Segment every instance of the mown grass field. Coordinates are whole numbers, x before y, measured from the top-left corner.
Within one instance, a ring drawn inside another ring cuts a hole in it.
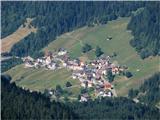
[[[52,42],[45,48],[42,50],[48,50],[52,51],[56,50],[61,47],[62,47],[66,48],[71,56],[71,57],[75,58],[79,57],[81,59],[85,61],[96,58],[95,57],[95,47],[98,45],[106,55],[112,55],[114,51],[115,52],[117,53],[117,57],[112,58],[112,61],[116,61],[121,65],[127,65],[130,71],[131,71],[133,75],[134,76],[129,79],[126,78],[121,76],[116,78],[113,83],[115,86],[116,91],[119,97],[120,96],[126,96],[128,92],[128,90],[132,88],[136,88],[142,84],[145,78],[153,74],[157,71],[160,71],[159,68],[159,57],[151,57],[144,60],[143,60],[138,56],[136,51],[130,46],[129,42],[133,37],[130,32],[126,28],[130,18],[118,18],[120,19],[109,22],[105,25],[98,26],[92,27],[85,27],[81,28],[69,33],[66,33],[60,36],[56,40]],[[34,90],[42,90],[45,88],[55,87],[56,84],[61,84],[63,87],[67,80],[72,82],[76,85],[79,81],[73,80],[69,77],[71,73],[63,69],[55,72],[51,71],[53,72],[46,71],[42,69],[43,70],[24,69],[21,65],[14,68],[13,68],[6,73],[10,74],[13,78],[14,80],[19,79],[17,78],[22,77],[22,80],[16,82],[18,85],[27,87]],[[86,43],[90,44],[93,48],[91,51],[85,54],[84,55],[81,51],[82,46]],[[111,36],[112,40],[108,41],[106,40],[107,36]],[[77,91],[79,91],[79,88],[77,87]]]
[[[62,88],[64,88],[67,81],[68,81],[73,85],[79,85],[79,81],[77,80],[73,80],[71,77],[71,71],[68,71],[64,69],[61,69],[54,71],[42,69],[24,68],[24,65],[22,64],[20,65],[18,65],[15,67],[6,72],[6,73],[11,75],[13,79],[14,80],[11,82],[16,82],[17,85],[22,87],[29,88],[29,89],[43,92],[45,90],[43,89],[55,88],[57,84],[58,85],[61,85]]]

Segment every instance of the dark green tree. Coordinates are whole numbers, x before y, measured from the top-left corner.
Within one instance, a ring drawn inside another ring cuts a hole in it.
[[[98,45],[96,48],[95,55],[96,53],[96,57],[100,57],[103,53],[104,55],[104,53]]]
[[[56,85],[56,91],[61,94],[63,93],[63,90],[60,85]]]
[[[125,75],[128,79],[129,78],[133,76],[131,72],[127,71],[126,70]]]
[[[67,81],[66,86],[67,87],[71,87],[73,85],[71,83]]]
[[[82,48],[82,52],[85,53],[91,50],[92,49],[91,45],[90,45],[86,43]]]
[[[138,94],[138,90],[136,90],[130,89],[128,93],[128,97],[131,98],[135,98]]]
[[[108,70],[107,73],[107,77],[110,83],[113,82],[115,75],[113,75],[111,70]]]

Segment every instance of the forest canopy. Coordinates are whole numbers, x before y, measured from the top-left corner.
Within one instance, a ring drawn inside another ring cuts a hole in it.
[[[1,78],[1,101],[2,99],[1,113],[2,119],[66,119],[107,119],[141,119],[150,119],[159,120],[159,118],[160,114],[158,109],[154,107],[135,103],[133,101],[123,97],[111,98],[98,99],[94,101],[90,101],[82,103],[78,102],[79,101],[75,102],[70,103],[70,102],[65,103],[65,104],[53,101],[51,103],[50,100],[46,96],[40,93],[34,92],[31,93],[29,90],[22,90],[24,89],[17,87],[14,82],[10,84],[11,78],[7,75],[2,75]]]
[[[2,38],[3,38],[10,34],[18,28],[23,22],[27,18],[35,18],[32,22],[33,27],[38,28],[38,29],[37,33],[33,33],[23,39],[12,47],[11,52],[14,55],[18,56],[22,56],[33,55],[34,53],[38,53],[38,51],[44,47],[52,41],[56,39],[57,36],[65,32],[71,31],[75,29],[86,25],[93,24],[103,24],[108,22],[106,21],[114,20],[118,18],[119,17],[124,17],[131,16],[132,12],[145,5],[145,2],[113,2],[115,1],[96,2],[91,1],[85,2],[83,1],[79,2],[58,2],[39,2],[41,1],[37,2],[32,1],[28,2],[24,1],[25,2],[17,2],[19,1],[13,2],[14,1],[10,2],[2,2]]]
[[[160,42],[160,18],[159,20],[160,12],[160,3],[158,2],[149,2],[149,4],[145,4],[147,5],[141,11],[134,15],[133,14],[130,22],[128,26],[128,29],[132,30],[132,34],[134,35],[134,39],[130,41],[130,43],[137,51],[140,55],[142,59],[147,58],[147,57],[152,55],[153,56],[160,55],[160,48],[159,50]]]

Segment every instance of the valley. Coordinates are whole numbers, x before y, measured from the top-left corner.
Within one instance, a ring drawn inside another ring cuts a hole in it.
[[[150,76],[159,70],[158,66],[159,62],[159,57],[150,57],[146,59],[142,60],[137,53],[134,48],[130,46],[129,42],[133,37],[130,31],[127,31],[127,25],[130,19],[131,18],[121,18],[109,22],[105,25],[101,25],[92,27],[85,27],[77,29],[72,32],[66,33],[60,36],[54,41],[49,44],[46,48],[42,49],[42,51],[48,50],[49,51],[55,51],[60,48],[65,48],[73,59],[78,58],[83,61],[87,62],[96,58],[95,53],[95,49],[97,45],[101,48],[105,55],[112,56],[115,52],[117,55],[111,58],[112,62],[118,64],[127,66],[129,71],[134,75],[130,79],[123,76],[116,76],[113,82],[116,91],[118,96],[127,96],[129,89],[133,88],[137,88],[143,83],[145,78]],[[47,71],[43,69],[38,70],[34,69],[24,69],[23,65],[19,65],[6,72],[7,74],[11,75],[11,76],[18,86],[19,86],[31,89],[31,90],[42,91],[47,88],[55,88],[59,84],[64,88],[67,81],[71,82],[74,85],[78,85],[78,83],[70,77],[71,73],[64,69],[55,71],[55,72],[51,71]],[[92,50],[86,53],[81,53],[82,46],[87,43],[94,48]],[[76,87],[71,89],[73,96],[77,96],[80,91],[80,87]],[[108,35],[112,37],[112,40],[107,40]],[[17,79],[21,79],[20,81]]]

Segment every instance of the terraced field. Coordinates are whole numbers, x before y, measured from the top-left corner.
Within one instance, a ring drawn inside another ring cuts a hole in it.
[[[113,83],[115,86],[116,91],[119,97],[120,96],[126,96],[128,92],[128,90],[132,88],[136,88],[142,84],[145,78],[151,75],[157,71],[160,71],[159,65],[160,61],[159,57],[151,57],[144,60],[142,60],[134,49],[130,46],[129,42],[133,37],[130,32],[131,31],[127,31],[127,25],[130,19],[131,18],[118,18],[120,19],[109,22],[105,25],[98,26],[92,27],[85,27],[81,28],[69,33],[66,33],[60,36],[54,41],[51,43],[45,48],[42,50],[48,50],[53,51],[61,47],[63,47],[67,49],[72,57],[75,58],[79,57],[82,60],[87,61],[95,58],[95,47],[98,45],[106,55],[111,55],[115,52],[117,56],[112,58],[112,61],[118,62],[121,65],[127,65],[130,71],[131,71],[133,75],[134,76],[129,79],[126,78],[121,76],[117,77]],[[16,80],[19,76],[20,77],[24,78],[20,81],[15,81],[18,85],[27,87],[32,89],[39,90],[53,86],[53,87],[57,84],[61,84],[61,82],[63,86],[64,84],[67,80],[74,81],[75,83],[75,80],[70,79],[70,73],[65,70],[53,72],[48,72],[44,70],[27,70],[22,67],[22,66],[18,66],[6,72],[9,74]],[[85,54],[84,55],[81,51],[82,46],[86,43],[90,44],[93,48],[93,50]],[[108,36],[112,36],[112,40],[106,40]],[[24,72],[24,71],[28,71],[29,72]]]

